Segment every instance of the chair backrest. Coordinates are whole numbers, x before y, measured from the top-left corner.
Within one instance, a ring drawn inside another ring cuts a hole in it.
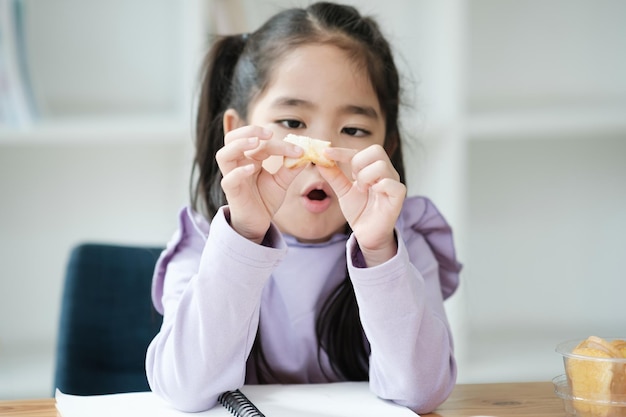
[[[162,318],[153,307],[151,300],[151,280],[155,264],[162,248],[137,247],[87,243],[75,247],[70,255],[62,300],[55,369],[55,387],[65,393],[77,395],[91,395],[149,390],[145,372],[145,358],[147,347],[161,326]]]

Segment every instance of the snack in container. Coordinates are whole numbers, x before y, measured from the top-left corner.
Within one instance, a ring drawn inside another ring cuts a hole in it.
[[[595,336],[589,336],[586,340],[565,342],[557,346],[557,351],[563,355],[565,375],[553,380],[557,395],[565,401],[565,407],[570,416],[593,417],[626,417],[626,341],[619,339],[606,339]]]

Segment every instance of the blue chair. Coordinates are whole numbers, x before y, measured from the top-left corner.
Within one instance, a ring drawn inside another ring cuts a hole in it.
[[[162,248],[125,246],[87,243],[79,245],[73,249],[69,260],[62,301],[56,358],[55,387],[68,394],[79,395],[90,395],[144,391],[149,391],[145,370],[145,356],[148,345],[160,328],[162,319],[153,306],[151,300],[151,280],[155,264]]]

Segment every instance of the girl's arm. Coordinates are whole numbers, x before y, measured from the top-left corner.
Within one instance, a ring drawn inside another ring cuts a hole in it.
[[[443,305],[443,293],[448,294],[449,288],[442,292],[442,282],[447,285],[448,274],[440,274],[440,257],[449,256],[454,271],[452,279],[455,289],[458,270],[451,241],[451,233],[448,225],[430,203],[425,200],[412,199],[407,209],[406,189],[382,146],[373,145],[360,151],[338,148],[328,148],[324,155],[337,161],[350,164],[351,173],[350,177],[338,167],[318,169],[338,196],[341,209],[353,232],[347,247],[349,271],[354,287],[364,330],[371,346],[370,373],[371,386],[380,396],[407,406],[419,413],[430,412],[445,400],[454,386],[456,375],[451,336]],[[449,244],[445,254],[437,253],[442,240]],[[426,239],[427,234],[434,236],[433,243]]]
[[[246,361],[255,338],[259,317],[259,308],[262,290],[275,266],[287,251],[280,235],[273,227],[267,234],[264,243],[275,248],[255,244],[232,230],[228,223],[228,209],[223,207],[213,219],[208,238],[191,219],[191,211],[181,215],[181,234],[164,253],[156,269],[153,293],[155,304],[164,316],[161,329],[148,348],[146,362],[146,370],[151,389],[180,410],[191,412],[209,409],[216,404],[217,396],[224,391],[240,387],[244,383]]]
[[[453,350],[453,342],[443,303],[444,293],[446,297],[457,287],[460,265],[455,259],[451,233],[445,221],[438,215],[430,216],[435,210],[433,205],[424,199],[410,199],[410,210],[421,209],[426,205],[424,218],[429,217],[424,234],[416,231],[414,226],[397,228],[398,251],[396,255],[386,263],[370,268],[366,267],[354,235],[348,242],[348,258],[349,272],[354,286],[363,326],[371,346],[370,369],[370,386],[379,396],[406,406],[420,414],[431,412],[448,397],[456,381],[456,367]]]

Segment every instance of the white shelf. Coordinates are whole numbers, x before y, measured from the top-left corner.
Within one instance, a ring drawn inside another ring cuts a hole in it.
[[[180,2],[165,0],[137,0],[130,3],[120,0],[83,5],[72,0],[60,0],[53,5],[35,0],[25,0],[23,6],[24,45],[29,76],[28,81],[34,92],[34,122],[16,126],[0,126],[0,147],[8,145],[65,145],[143,143],[166,143],[189,142],[193,125],[192,116],[198,69],[205,50],[206,26],[205,0],[187,0]]]
[[[192,122],[183,120],[183,118],[169,115],[158,116],[154,115],[139,117],[94,117],[58,118],[41,121],[29,126],[13,128],[9,127],[0,127],[0,146],[11,145],[40,145],[53,144],[57,145],[68,144],[78,145],[101,144],[131,144],[139,142],[149,144],[178,143],[190,143],[192,134]]]

